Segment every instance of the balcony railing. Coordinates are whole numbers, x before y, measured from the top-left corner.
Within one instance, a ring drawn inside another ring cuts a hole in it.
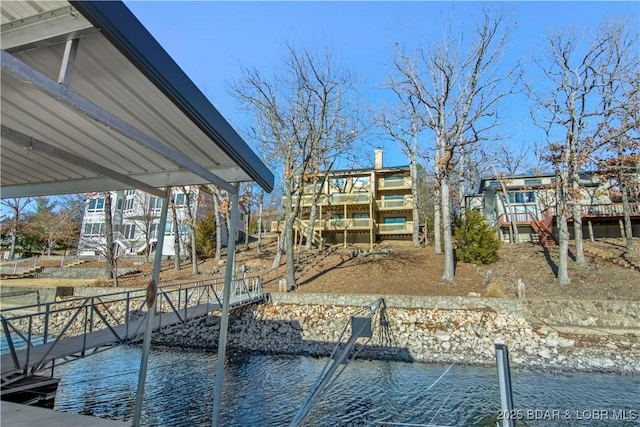
[[[314,231],[324,231],[329,232],[334,231],[365,231],[373,229],[376,234],[407,234],[413,232],[413,221],[403,223],[385,224],[377,223],[368,218],[348,218],[345,219],[316,220],[314,223]],[[270,229],[274,232],[282,232],[284,225],[284,221],[273,221]],[[308,221],[301,221],[300,225],[302,229],[308,228]]]
[[[409,177],[402,179],[387,179],[381,178],[378,182],[378,188],[381,190],[409,189],[411,186]]]
[[[409,221],[402,223],[398,223],[378,224],[378,234],[407,234],[412,233],[413,229],[413,221]]]
[[[341,219],[327,220],[324,230],[330,231],[341,230],[367,230],[371,229],[372,222],[371,219],[351,218],[346,219]]]
[[[413,209],[413,198],[404,198],[406,199],[381,200],[377,200],[376,202],[379,210],[398,210]]]
[[[330,195],[331,203],[338,204],[366,204],[370,202],[370,193],[335,193]]]

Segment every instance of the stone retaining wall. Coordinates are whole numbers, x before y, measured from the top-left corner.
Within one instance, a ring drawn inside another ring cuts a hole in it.
[[[585,327],[590,328],[640,330],[640,301],[542,300],[543,299],[527,300],[488,298],[437,297],[405,296],[306,294],[294,292],[289,293],[271,293],[271,300],[275,303],[324,305],[322,304],[364,306],[383,296],[388,307],[446,309],[452,310],[459,309],[490,309],[523,317],[532,324],[537,325]]]
[[[387,297],[386,323],[382,324],[378,317],[374,323],[374,338],[366,345],[359,345],[360,357],[430,362],[490,365],[495,364],[494,343],[505,343],[509,348],[512,365],[540,369],[595,371],[640,374],[640,338],[636,335],[620,335],[610,336],[596,346],[577,343],[574,337],[560,333],[547,326],[537,327],[512,310],[497,310],[495,305],[514,305],[513,301],[490,301],[489,305],[478,299],[437,298],[428,300],[436,307],[413,307],[404,304],[417,304],[415,297],[410,303],[405,297]],[[352,316],[367,313],[366,306],[376,300],[370,296],[346,296],[274,294],[270,303],[238,309],[231,314],[229,328],[229,348],[242,351],[328,356]],[[154,339],[156,343],[173,346],[215,348],[218,340],[219,317],[211,316],[157,333]],[[322,303],[301,303],[308,299]],[[347,302],[359,302],[352,305]]]
[[[104,268],[98,267],[46,267],[38,274],[38,278],[74,279],[104,279],[106,276]],[[124,269],[118,269],[118,276],[121,276],[139,271],[138,269],[128,268],[129,269],[122,268]]]

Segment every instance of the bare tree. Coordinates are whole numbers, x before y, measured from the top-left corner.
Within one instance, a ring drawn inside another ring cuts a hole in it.
[[[105,233],[105,237],[106,241],[105,246],[105,255],[106,263],[105,272],[107,279],[112,280],[113,286],[117,287],[118,283],[116,246],[114,241],[112,201],[110,192],[105,192],[101,195],[104,197],[104,211]]]
[[[173,244],[174,250],[174,272],[180,272],[181,262],[180,242],[179,225],[178,227],[179,221],[175,200],[172,198],[170,201],[170,205],[172,216],[172,231],[174,238]]]
[[[413,93],[399,90],[394,84],[388,86],[396,95],[400,103],[399,109],[394,111],[387,111],[383,109],[376,118],[376,122],[392,139],[398,143],[407,157],[409,163],[411,186],[411,191],[413,195],[413,219],[412,242],[414,247],[420,247],[419,234],[419,208],[420,204],[418,186],[418,182],[417,159],[420,154],[419,135],[423,126],[423,120],[419,112],[418,100]]]
[[[511,203],[507,187],[510,181],[510,177],[516,175],[523,165],[527,155],[528,151],[525,146],[520,146],[519,150],[508,146],[503,143],[499,143],[490,149],[483,152],[483,159],[490,167],[494,176],[499,183],[502,197],[502,202],[506,208],[505,211],[509,216],[511,227],[512,243],[520,243],[516,213]]]
[[[353,78],[346,69],[336,66],[330,54],[318,55],[309,50],[301,50],[289,45],[284,70],[270,80],[265,78],[256,70],[242,69],[242,78],[231,86],[232,93],[254,116],[255,124],[250,131],[250,137],[255,140],[267,162],[281,170],[281,180],[284,190],[285,224],[281,241],[286,254],[286,270],[285,277],[289,290],[296,287],[294,263],[294,227],[299,214],[304,193],[304,184],[313,170],[312,164],[326,152],[327,148],[353,138],[350,124],[353,111],[349,101],[353,91]],[[277,258],[282,254],[279,250]]]
[[[606,128],[601,137],[604,149],[599,160],[598,169],[604,179],[608,179],[616,182],[623,207],[623,212],[626,248],[630,250],[633,249],[633,231],[631,222],[629,198],[633,195],[635,202],[640,201],[640,185],[637,180],[640,176],[640,73],[632,73],[626,80],[621,82],[620,87],[614,90],[613,86],[607,86],[606,96],[611,98],[611,104],[616,103],[618,107],[610,122],[605,124]],[[634,187],[636,194],[632,195]],[[622,95],[615,93],[620,91]]]
[[[503,30],[503,15],[492,16],[485,10],[482,22],[476,26],[473,39],[466,49],[461,36],[463,32],[449,28],[443,41],[429,48],[417,47],[414,55],[397,45],[394,60],[395,75],[392,79],[392,85],[417,99],[427,128],[433,133],[435,141],[435,175],[439,185],[440,208],[443,231],[445,267],[442,279],[449,282],[454,280],[454,257],[452,237],[450,183],[460,149],[470,150],[471,146],[487,137],[488,132],[496,126],[496,109],[500,100],[514,91],[515,68],[499,73],[501,58],[508,31]]]
[[[10,199],[2,199],[1,203],[10,210],[12,214],[10,230],[11,242],[9,257],[10,260],[15,258],[16,245],[20,228],[21,217],[27,207],[31,202],[31,198],[12,198]]]
[[[576,29],[558,31],[547,36],[549,49],[547,57],[535,60],[545,80],[527,88],[535,102],[534,121],[545,131],[547,138],[547,158],[554,166],[558,175],[557,217],[559,231],[560,258],[557,279],[560,284],[570,284],[568,273],[568,256],[569,236],[567,218],[572,214],[576,251],[576,264],[586,264],[583,250],[580,172],[592,159],[592,155],[599,147],[597,141],[615,110],[603,95],[607,85],[618,86],[618,82],[627,73],[636,38],[627,36],[628,30],[623,22],[602,24],[591,43],[584,47],[580,43],[582,37]]]
[[[197,254],[196,247],[196,216],[193,211],[194,199],[196,196],[195,191],[195,187],[180,187],[185,196],[185,205],[187,220],[190,232],[191,260],[192,266],[192,275],[198,275]]]

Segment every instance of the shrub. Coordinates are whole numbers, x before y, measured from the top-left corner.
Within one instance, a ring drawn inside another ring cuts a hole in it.
[[[492,281],[489,284],[485,290],[485,297],[494,298],[506,298],[506,294],[504,290],[500,284]]]
[[[476,210],[468,210],[464,218],[458,217],[454,222],[454,235],[457,241],[456,257],[461,261],[478,264],[489,264],[498,260],[498,251],[500,244],[495,230],[490,227],[486,222],[480,212]]]
[[[197,257],[201,259],[214,257],[216,248],[216,225],[213,210],[209,210],[196,224],[196,251]]]

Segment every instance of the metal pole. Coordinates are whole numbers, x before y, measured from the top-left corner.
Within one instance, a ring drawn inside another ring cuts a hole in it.
[[[217,363],[215,380],[213,410],[212,421],[212,427],[218,427],[220,424],[220,412],[223,382],[224,376],[224,367],[226,352],[228,326],[229,308],[231,285],[231,280],[233,273],[235,253],[235,237],[237,218],[239,215],[239,187],[237,183],[235,185],[235,192],[232,196],[232,204],[230,224],[230,235],[228,241],[226,266],[225,271],[225,281],[223,291],[223,298],[222,311],[219,335]]]
[[[143,347],[134,411],[134,416],[132,426],[136,427],[140,426],[146,376],[153,326],[153,318],[155,314],[159,277],[161,265],[162,253],[169,201],[171,193],[171,188],[167,187],[164,201],[162,205],[160,221],[157,230],[157,238],[156,251],[152,275],[152,284],[154,293],[152,303],[147,307],[146,329],[144,334]]]
[[[511,416],[513,408],[513,402],[511,384],[511,380],[509,363],[508,350],[506,344],[495,344],[495,350],[497,367],[499,384],[501,409],[502,411],[502,427],[514,427],[513,417]]]

